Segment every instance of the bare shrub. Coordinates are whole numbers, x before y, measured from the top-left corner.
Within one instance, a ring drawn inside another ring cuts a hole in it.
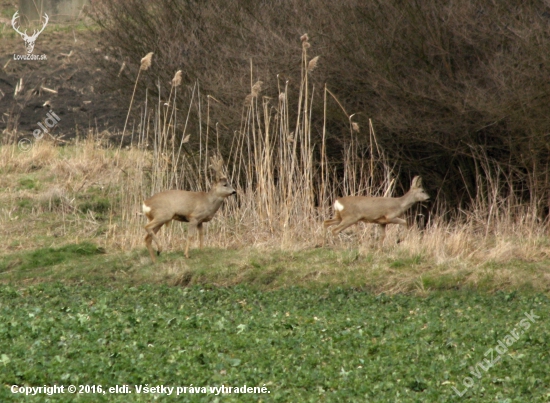
[[[544,219],[548,212],[550,197],[547,161],[550,157],[548,142],[550,83],[547,79],[550,53],[548,6],[541,2],[528,2],[476,0],[470,2],[377,0],[368,2],[355,0],[271,1],[239,0],[228,2],[194,0],[147,2],[136,0],[102,0],[96,9],[97,20],[103,29],[105,51],[129,65],[117,79],[121,65],[106,65],[113,83],[129,93],[137,73],[141,56],[150,51],[156,52],[155,69],[144,74],[147,85],[140,89],[167,99],[169,90],[163,90],[176,70],[182,70],[183,89],[179,92],[180,102],[191,94],[198,81],[202,93],[214,97],[218,102],[210,104],[209,121],[187,123],[197,132],[210,125],[222,147],[229,147],[243,112],[243,101],[254,81],[263,80],[262,94],[274,99],[282,93],[299,93],[301,81],[294,79],[293,73],[300,64],[298,50],[304,42],[313,44],[308,57],[320,55],[319,63],[309,79],[313,89],[308,99],[322,96],[324,83],[341,102],[314,103],[311,124],[311,142],[324,144],[328,163],[335,167],[335,180],[346,180],[343,153],[347,148],[352,159],[372,158],[372,138],[367,131],[361,131],[351,149],[347,131],[352,113],[358,127],[368,127],[371,118],[377,129],[377,146],[383,151],[389,164],[398,167],[400,182],[406,183],[413,174],[421,174],[450,207],[466,208],[475,200],[488,174],[504,186],[498,189],[502,197],[509,195],[536,208],[535,215]],[[289,108],[289,118],[295,121],[297,108]],[[308,32],[303,43],[298,38]],[[342,113],[342,105],[351,113]]]

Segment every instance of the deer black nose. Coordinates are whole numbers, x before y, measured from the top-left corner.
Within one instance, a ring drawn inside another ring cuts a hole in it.
[[[231,194],[231,195],[235,195],[237,193],[235,189]]]

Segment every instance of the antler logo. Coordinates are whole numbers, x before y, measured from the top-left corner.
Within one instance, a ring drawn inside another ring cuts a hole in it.
[[[18,11],[13,15],[12,22],[12,26],[15,31],[20,34],[24,41],[27,52],[27,54],[31,55],[34,49],[35,43],[38,36],[45,28],[49,20],[47,13],[44,14],[45,20],[41,29],[37,33],[35,29],[31,36],[27,35],[27,31],[21,32],[16,25],[16,20],[19,18]]]

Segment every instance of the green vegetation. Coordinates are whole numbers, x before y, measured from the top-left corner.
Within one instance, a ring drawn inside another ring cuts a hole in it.
[[[108,213],[111,205],[110,201],[104,197],[96,195],[89,196],[81,197],[85,200],[81,202],[79,206],[80,210],[85,213],[88,211],[92,211],[102,215]]]
[[[38,188],[38,184],[36,180],[34,178],[30,177],[24,177],[19,180],[19,188],[21,189],[25,189],[29,190],[36,189]]]
[[[516,293],[501,293],[483,296],[464,292],[434,294],[428,297],[374,295],[350,289],[332,288],[305,289],[296,287],[264,292],[248,287],[221,288],[148,286],[111,288],[92,286],[70,287],[57,283],[48,283],[21,289],[11,286],[0,286],[0,349],[2,370],[0,374],[0,398],[3,402],[18,401],[9,391],[9,385],[102,385],[103,389],[117,385],[136,385],[195,386],[266,386],[271,393],[263,395],[224,395],[222,401],[307,402],[365,402],[447,402],[457,398],[453,386],[462,393],[464,377],[474,377],[474,384],[463,397],[472,402],[546,402],[548,398],[550,325],[545,316],[549,301],[545,296],[523,296]],[[538,316],[494,366],[477,378],[470,373],[488,349],[494,348],[525,319],[525,312]],[[80,395],[81,402],[149,402],[154,396],[133,394],[130,400],[124,395],[110,395]],[[180,401],[215,401],[214,395],[180,395]],[[67,394],[51,397],[53,402],[74,401]],[[25,402],[44,402],[44,395],[25,398]],[[159,396],[158,401],[177,401],[172,397]]]
[[[84,256],[90,256],[102,253],[101,249],[90,243],[84,243],[80,244],[71,244],[58,248],[43,248],[21,254],[16,258],[8,258],[0,261],[0,273],[11,267],[16,267],[18,271],[23,271],[35,269],[42,269],[46,267],[58,265],[66,261]]]

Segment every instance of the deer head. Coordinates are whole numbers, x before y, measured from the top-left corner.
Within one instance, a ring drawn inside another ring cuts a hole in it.
[[[42,27],[38,33],[35,29],[31,36],[27,35],[26,30],[23,32],[19,31],[18,27],[16,27],[16,20],[19,18],[18,11],[13,15],[12,22],[12,26],[15,31],[20,34],[24,41],[27,52],[27,54],[31,54],[34,50],[35,42],[38,36],[45,28],[49,20],[48,14],[44,13],[45,20]]]

